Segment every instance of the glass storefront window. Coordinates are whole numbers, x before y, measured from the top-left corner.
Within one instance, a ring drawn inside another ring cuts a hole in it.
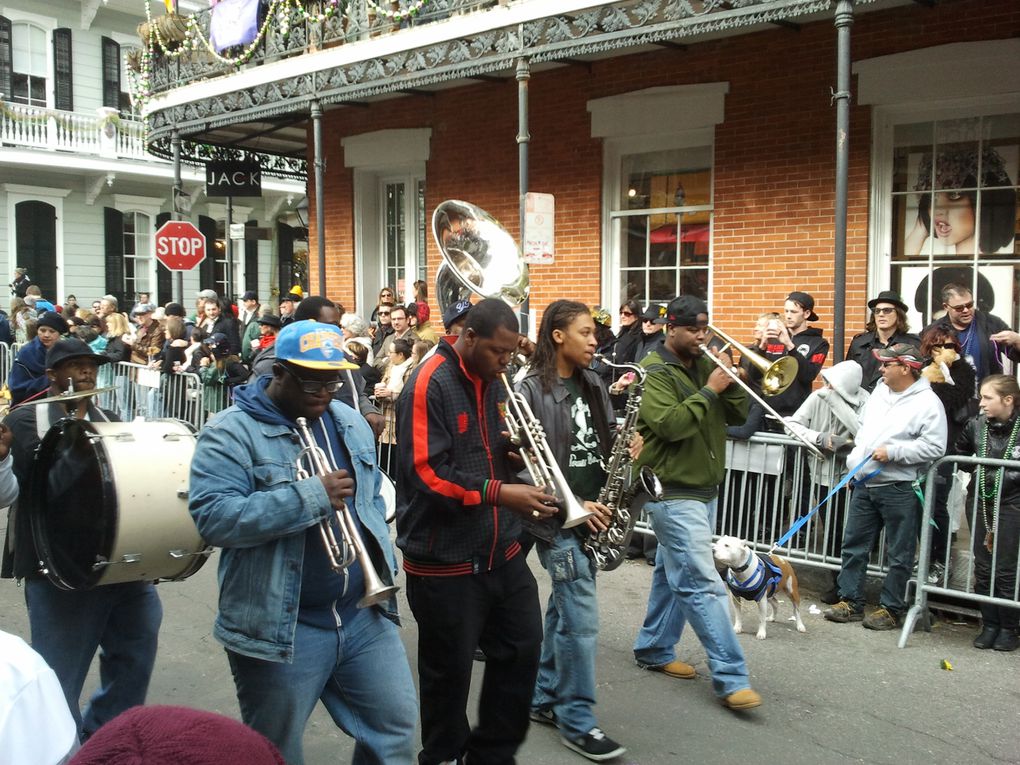
[[[894,129],[892,193],[891,287],[899,292],[910,307],[911,326],[917,331],[942,314],[941,289],[948,283],[962,283],[972,289],[981,310],[996,314],[1014,327],[1018,320],[1020,257],[1016,243],[1018,228],[1017,214],[1020,177],[1020,114],[999,115],[930,121],[897,125]]]
[[[643,304],[667,302],[679,294],[692,294],[707,300],[712,204],[712,147],[700,147],[628,154],[621,157],[620,196],[617,209],[610,212],[619,254],[620,303],[632,298]]]

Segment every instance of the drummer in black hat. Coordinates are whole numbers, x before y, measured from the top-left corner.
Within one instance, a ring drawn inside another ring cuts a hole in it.
[[[113,532],[90,513],[102,513],[102,476],[96,470],[94,491],[84,496],[39,496],[34,487],[47,483],[33,473],[39,469],[35,451],[50,428],[66,418],[109,421],[118,419],[114,413],[98,408],[95,397],[78,395],[95,389],[98,368],[109,361],[75,337],[55,342],[46,355],[46,374],[50,382],[47,399],[14,408],[3,422],[13,434],[12,457],[21,493],[17,512],[9,513],[7,539],[16,541],[13,551],[5,544],[1,577],[24,579],[32,646],[55,671],[81,737],[87,737],[126,709],[144,704],[156,654],[162,607],[152,582],[133,581],[72,590],[60,589],[43,575],[30,521],[33,516],[49,518],[51,528],[69,527],[66,532],[90,541]],[[78,701],[93,658],[101,647],[103,651],[100,687],[81,714]],[[85,469],[76,453],[72,459],[62,460],[64,470]],[[79,487],[90,482],[87,473],[74,484]]]
[[[910,333],[907,317],[907,306],[898,293],[890,290],[884,290],[866,304],[871,311],[865,332],[856,335],[852,338],[847,354],[847,359],[857,361],[863,368],[862,387],[871,392],[881,377],[881,366],[874,356],[873,352],[900,343],[908,343],[915,346],[920,346],[920,339],[916,334]]]

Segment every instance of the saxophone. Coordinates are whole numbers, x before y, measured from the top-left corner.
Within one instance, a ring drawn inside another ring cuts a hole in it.
[[[624,560],[624,552],[630,541],[636,521],[645,502],[661,498],[662,488],[658,478],[648,466],[642,467],[636,480],[631,480],[631,468],[630,443],[635,432],[646,374],[645,369],[633,364],[618,364],[611,362],[602,354],[596,354],[594,359],[616,369],[626,369],[636,374],[636,380],[629,386],[623,422],[614,439],[608,463],[605,467],[607,479],[596,500],[610,509],[611,519],[606,530],[590,534],[584,544],[584,551],[593,561],[597,569],[607,571],[615,570]]]

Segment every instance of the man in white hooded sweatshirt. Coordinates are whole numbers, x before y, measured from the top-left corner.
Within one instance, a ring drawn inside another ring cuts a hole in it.
[[[864,408],[854,447],[847,459],[849,469],[868,459],[853,490],[842,545],[842,566],[837,581],[840,601],[822,613],[827,620],[835,622],[863,621],[864,628],[890,631],[898,626],[906,606],[904,596],[913,562],[921,507],[919,480],[933,461],[945,453],[947,434],[945,410],[925,379],[920,376],[922,358],[918,348],[908,343],[899,343],[872,352],[881,365],[882,378]],[[884,581],[879,608],[865,617],[864,610],[863,585],[868,559],[884,525],[889,569]]]

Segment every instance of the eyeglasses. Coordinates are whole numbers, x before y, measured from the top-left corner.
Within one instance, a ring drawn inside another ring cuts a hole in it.
[[[950,310],[958,312],[961,312],[973,309],[974,305],[974,301],[971,301],[957,306],[949,305],[947,302],[946,307]]]
[[[635,315],[634,312],[628,310],[622,309],[619,312],[621,316],[629,317],[633,317]]]
[[[282,367],[298,384],[303,393],[310,394],[318,394],[324,387],[326,392],[331,394],[337,392],[340,388],[342,384],[340,380],[325,381],[313,380],[309,380],[301,377],[288,366],[281,363]]]
[[[886,361],[881,362],[881,367],[885,368],[897,366],[904,366],[903,362],[896,360]]]
[[[895,313],[896,309],[893,307],[877,307],[873,310],[876,315],[883,315]]]
[[[378,315],[383,316],[389,316],[391,312],[387,311],[380,311],[379,310]]]
[[[957,343],[953,342],[947,342],[945,343],[937,344],[933,344],[931,349],[943,349],[959,351],[960,347]]]

